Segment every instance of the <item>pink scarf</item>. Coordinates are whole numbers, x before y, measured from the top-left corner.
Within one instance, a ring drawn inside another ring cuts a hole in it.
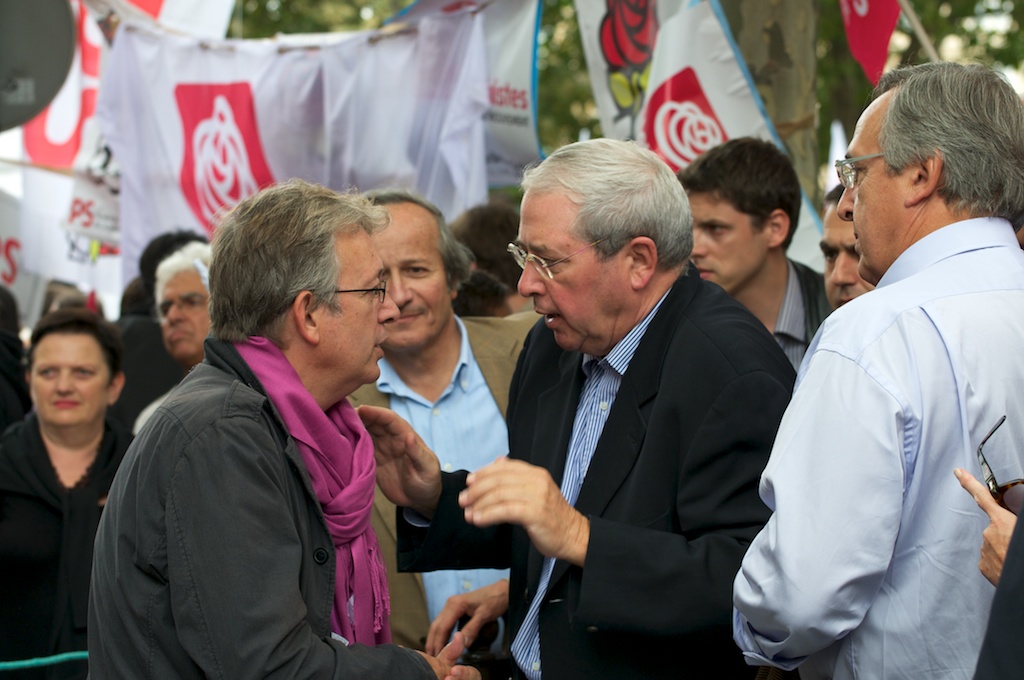
[[[375,486],[375,465],[372,440],[350,402],[343,400],[326,411],[321,410],[279,348],[265,338],[252,336],[245,342],[234,345],[264,387],[297,445],[311,478],[313,490],[321,506],[336,549],[336,584],[331,619],[332,629],[351,643],[371,645],[390,642],[390,630],[386,623],[390,608],[385,568],[370,520]]]

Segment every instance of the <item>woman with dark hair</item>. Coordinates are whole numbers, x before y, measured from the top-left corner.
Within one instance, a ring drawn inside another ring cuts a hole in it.
[[[132,437],[123,427],[106,417],[107,407],[118,398],[125,379],[121,371],[122,345],[118,328],[85,308],[69,308],[46,314],[34,328],[27,356],[27,378],[34,410],[23,421],[10,427],[0,439],[0,569],[5,583],[0,590],[0,661],[25,660],[85,649],[88,594],[94,537],[110,484]],[[88,672],[85,661],[73,661],[7,674],[3,678],[84,678]]]

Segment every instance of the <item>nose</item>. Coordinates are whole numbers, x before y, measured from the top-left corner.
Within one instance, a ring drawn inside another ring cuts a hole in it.
[[[66,393],[72,390],[72,381],[70,371],[58,371],[58,373],[55,384],[56,390],[61,393]]]
[[[856,186],[852,189],[844,189],[836,208],[836,214],[840,219],[848,222],[853,220],[853,192],[856,191]]]
[[[380,304],[378,311],[378,323],[383,324],[396,320],[399,315],[399,309],[396,303],[392,298],[392,287],[389,282],[387,293],[385,297],[384,302]]]
[[[390,272],[387,283],[387,298],[393,302],[396,307],[399,311],[411,298],[411,290],[404,285],[404,281],[402,275],[397,272]]]
[[[694,242],[691,257],[704,257],[707,253],[707,239],[702,230],[696,229],[693,232],[693,238]]]
[[[859,258],[853,256],[846,252],[842,252],[837,255],[831,274],[832,283],[837,286],[850,285],[856,283],[858,275]]]
[[[519,294],[525,297],[530,297],[534,295],[541,295],[545,290],[545,284],[547,276],[538,271],[531,263],[527,263],[527,266],[523,270],[518,282],[517,287]]]

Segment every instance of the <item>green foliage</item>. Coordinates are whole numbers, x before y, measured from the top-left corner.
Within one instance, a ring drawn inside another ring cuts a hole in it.
[[[933,2],[919,1],[912,3],[930,40],[938,49],[942,58],[974,61],[991,65],[1018,68],[1024,61],[1024,41],[1015,39],[1024,18],[1024,3],[1011,0],[948,0]],[[817,51],[819,59],[818,96],[820,111],[818,131],[820,160],[824,163],[828,152],[829,125],[834,118],[842,121],[848,138],[852,136],[857,118],[870,99],[872,86],[850,54],[837,0],[822,0]],[[929,57],[906,18],[901,16],[895,36],[890,45],[890,61],[902,64],[916,64],[928,61]]]

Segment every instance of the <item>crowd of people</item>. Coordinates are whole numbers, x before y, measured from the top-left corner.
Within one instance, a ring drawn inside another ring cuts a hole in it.
[[[190,232],[164,234],[147,247],[116,325],[81,301],[53,303],[21,344],[14,300],[0,290],[0,599],[0,659],[15,678],[153,677],[514,678],[994,678],[1017,673],[1024,587],[1024,538],[1015,518],[1024,500],[1024,422],[1010,409],[1024,370],[1015,348],[1024,331],[1024,252],[1015,234],[1024,224],[1024,107],[1004,78],[987,67],[936,63],[887,72],[861,117],[823,211],[824,275],[787,257],[802,196],[793,164],[774,144],[750,138],[729,139],[677,173],[635,142],[597,139],[566,145],[523,173],[521,204],[476,207],[449,225],[434,204],[403,190],[340,194],[298,179],[269,186],[223,215],[210,242]]]

